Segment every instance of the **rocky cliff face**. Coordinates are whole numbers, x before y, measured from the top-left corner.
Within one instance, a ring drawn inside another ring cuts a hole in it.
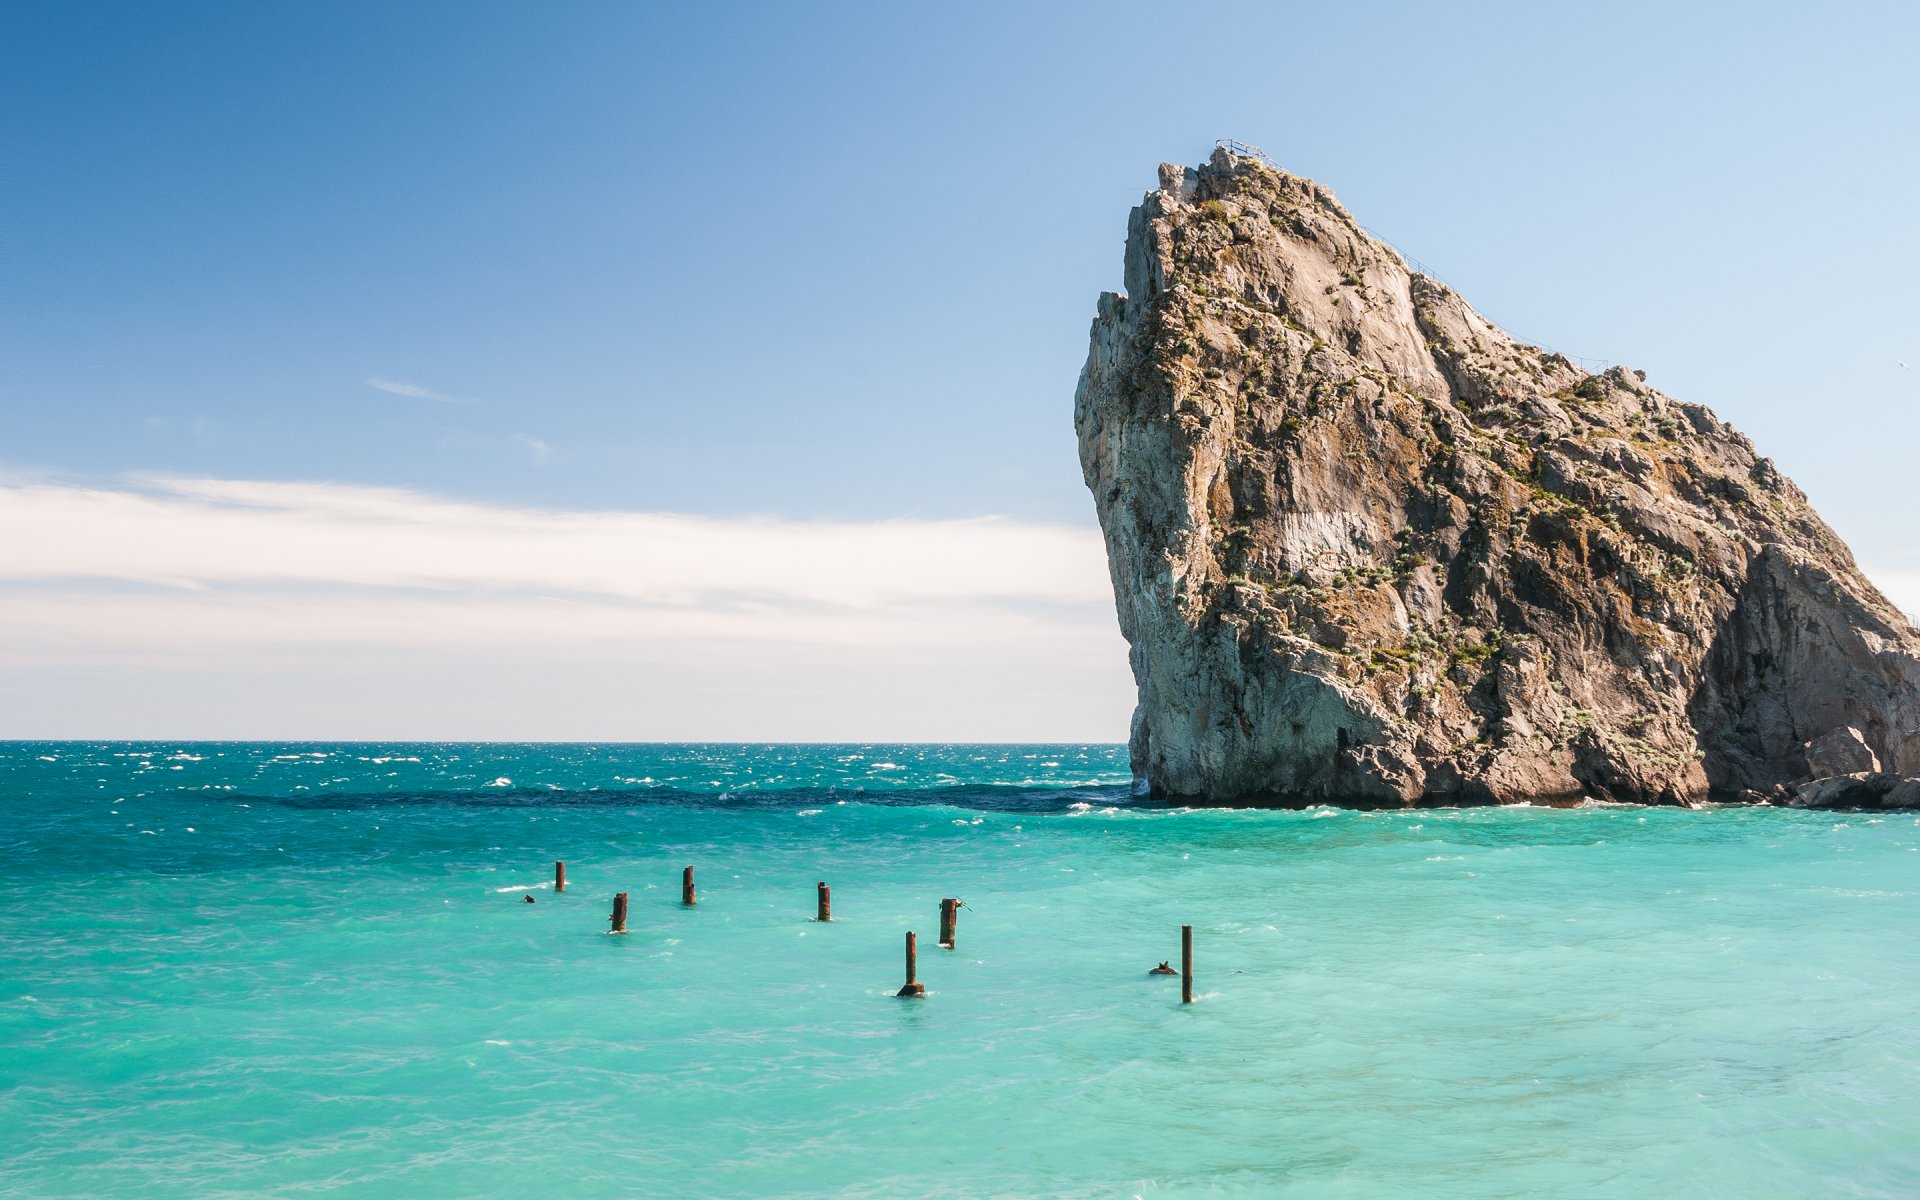
[[[1083,473],[1096,501],[1139,696],[1130,742],[1136,779],[1155,796],[1180,802],[1387,805],[1602,798],[1655,802],[1761,798],[1820,771],[1809,760],[1855,743],[1889,776],[1920,774],[1920,639],[1776,466],[1703,406],[1671,400],[1622,367],[1594,376],[1559,355],[1517,342],[1361,229],[1323,186],[1220,150],[1203,168],[1161,167],[1161,186],[1131,213],[1123,294],[1102,295],[1075,408]]]

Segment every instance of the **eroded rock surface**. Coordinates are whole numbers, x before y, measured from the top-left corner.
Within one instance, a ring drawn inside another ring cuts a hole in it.
[[[1774,795],[1816,773],[1809,759],[1895,776],[1920,774],[1920,644],[1906,618],[1858,572],[1847,549],[1770,460],[1704,407],[1667,398],[1624,367],[1593,375],[1559,355],[1517,342],[1357,225],[1323,186],[1221,150],[1199,170],[1162,166],[1160,188],[1131,213],[1123,294],[1102,295],[1075,404],[1083,471],[1098,508],[1139,697],[1130,740],[1136,779],[1155,796],[1180,802],[1387,805],[1599,798],[1675,803]]]
[[[1832,730],[1807,743],[1801,748],[1810,774],[1816,777],[1840,776],[1855,773],[1877,773],[1881,770],[1879,760],[1858,730],[1849,726]]]
[[[1908,778],[1877,772],[1864,771],[1810,780],[1792,789],[1791,804],[1796,807],[1861,809],[1882,808],[1920,808],[1920,778]]]

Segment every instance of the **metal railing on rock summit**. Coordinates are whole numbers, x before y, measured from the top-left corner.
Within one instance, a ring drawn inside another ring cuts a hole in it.
[[[1256,160],[1276,170],[1280,169],[1277,163],[1260,148],[1228,138],[1216,140],[1215,146],[1237,156]]]

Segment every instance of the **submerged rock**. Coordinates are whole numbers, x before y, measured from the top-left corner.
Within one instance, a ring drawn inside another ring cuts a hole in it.
[[[1920,643],[1907,619],[1859,573],[1847,549],[1772,462],[1704,407],[1667,398],[1623,366],[1592,375],[1561,355],[1516,341],[1359,226],[1321,185],[1219,150],[1198,170],[1170,166],[1129,220],[1124,293],[1101,295],[1075,410],[1083,473],[1096,501],[1139,698],[1129,742],[1139,789],[1176,802],[1386,805],[1603,798],[1674,803],[1770,796],[1811,775],[1867,770],[1920,775]]]

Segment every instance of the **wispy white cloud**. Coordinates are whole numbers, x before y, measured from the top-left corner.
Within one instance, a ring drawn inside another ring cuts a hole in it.
[[[522,433],[515,435],[515,439],[528,451],[533,466],[538,467],[544,466],[553,456],[554,448],[547,442],[528,434]]]
[[[408,398],[430,400],[444,403],[463,404],[469,401],[410,383],[395,381],[375,377],[364,380],[367,386],[391,394]]]
[[[10,551],[0,557],[0,666],[14,672],[14,691],[0,684],[0,719],[17,734],[315,736],[1121,738],[1132,695],[1097,531],[1007,520],[819,522],[608,511],[561,511],[469,503],[402,490],[326,484],[156,478],[114,488],[67,486],[33,478],[0,487],[0,520]],[[350,709],[307,711],[345,672],[361,681]],[[166,707],[167,689],[203,697],[197,708]],[[428,703],[430,679],[466,680]],[[195,728],[143,726],[194,716]],[[498,686],[471,686],[476,671]]]
[[[0,488],[0,523],[10,528],[7,553],[0,556],[0,580],[140,583],[170,586],[281,585],[544,593],[699,606],[724,596],[865,610],[907,602],[1045,602],[1053,605],[1109,602],[1102,547],[1094,530],[989,518],[937,521],[816,522],[635,512],[550,510],[471,503],[397,489],[329,484],[155,477],[129,488],[89,488],[34,482]]]

